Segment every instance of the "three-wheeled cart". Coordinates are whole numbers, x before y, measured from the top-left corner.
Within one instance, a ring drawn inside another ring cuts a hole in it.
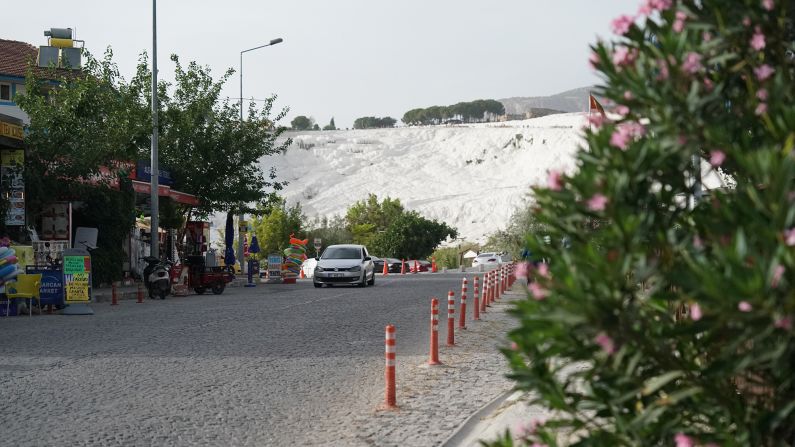
[[[221,267],[207,267],[205,263],[205,256],[188,256],[184,265],[188,268],[188,286],[194,290],[197,294],[204,294],[208,289],[217,295],[223,293],[226,285],[234,279],[234,275],[225,270]]]

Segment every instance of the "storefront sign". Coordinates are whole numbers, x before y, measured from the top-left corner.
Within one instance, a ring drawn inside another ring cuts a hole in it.
[[[64,255],[64,265],[63,263],[64,282],[65,300],[67,304],[71,302],[86,302],[90,301],[90,274],[91,268],[89,256]]]
[[[5,225],[10,226],[25,226],[25,189],[23,172],[24,160],[24,150],[11,150],[13,151],[2,150],[0,153],[0,184],[2,184],[2,189],[7,189],[9,193],[9,207],[5,219]]]
[[[10,123],[4,121],[0,121],[0,136],[18,140],[23,140],[24,136],[24,132],[22,126]]]
[[[274,254],[268,254],[268,263],[267,270],[268,282],[274,282],[281,283],[282,257],[280,254],[276,253]]]
[[[138,161],[136,165],[135,174],[135,180],[147,182],[151,182],[151,167],[149,162],[145,161]],[[158,183],[160,185],[173,185],[174,182],[170,171],[165,169],[159,168]]]

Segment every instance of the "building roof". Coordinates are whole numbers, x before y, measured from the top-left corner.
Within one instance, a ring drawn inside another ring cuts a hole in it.
[[[0,75],[25,78],[29,65],[33,65],[35,72],[45,78],[51,78],[52,76],[48,69],[36,67],[36,63],[38,52],[38,48],[28,43],[12,40],[0,39]],[[65,74],[70,74],[74,72],[73,70],[63,69],[56,70]]]

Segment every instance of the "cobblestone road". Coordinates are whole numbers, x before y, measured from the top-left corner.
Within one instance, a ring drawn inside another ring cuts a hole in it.
[[[469,322],[469,330],[456,333],[457,347],[444,348],[444,315],[440,321],[441,359],[444,367],[426,368],[430,296],[444,297],[449,288],[459,295],[461,274],[377,278],[376,288],[313,288],[308,281],[293,285],[261,285],[255,289],[231,288],[222,295],[180,297],[137,304],[128,300],[113,308],[107,303],[94,304],[96,316],[41,316],[0,319],[0,374],[3,378],[0,390],[0,445],[16,446],[65,445],[380,445],[430,446],[440,444],[473,412],[512,386],[504,377],[507,365],[497,350],[512,322],[504,313],[507,303],[501,302],[478,323]],[[397,325],[397,386],[398,411],[377,411],[383,399],[383,330],[389,323]]]

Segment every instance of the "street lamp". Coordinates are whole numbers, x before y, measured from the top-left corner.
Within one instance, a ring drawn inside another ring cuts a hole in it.
[[[284,42],[282,38],[271,39],[269,43],[244,50],[240,52],[240,123],[242,128],[243,120],[243,54],[252,51],[274,45]],[[243,256],[244,235],[240,228],[245,218],[245,215],[242,208],[239,215],[238,230],[238,253],[237,257],[240,263],[242,273],[245,273],[246,269]]]
[[[153,48],[152,52],[151,103],[152,125],[150,170],[150,198],[151,202],[150,221],[150,256],[160,259],[159,248],[159,194],[158,137],[158,108],[157,85],[157,49],[156,0],[152,0],[152,44]]]

